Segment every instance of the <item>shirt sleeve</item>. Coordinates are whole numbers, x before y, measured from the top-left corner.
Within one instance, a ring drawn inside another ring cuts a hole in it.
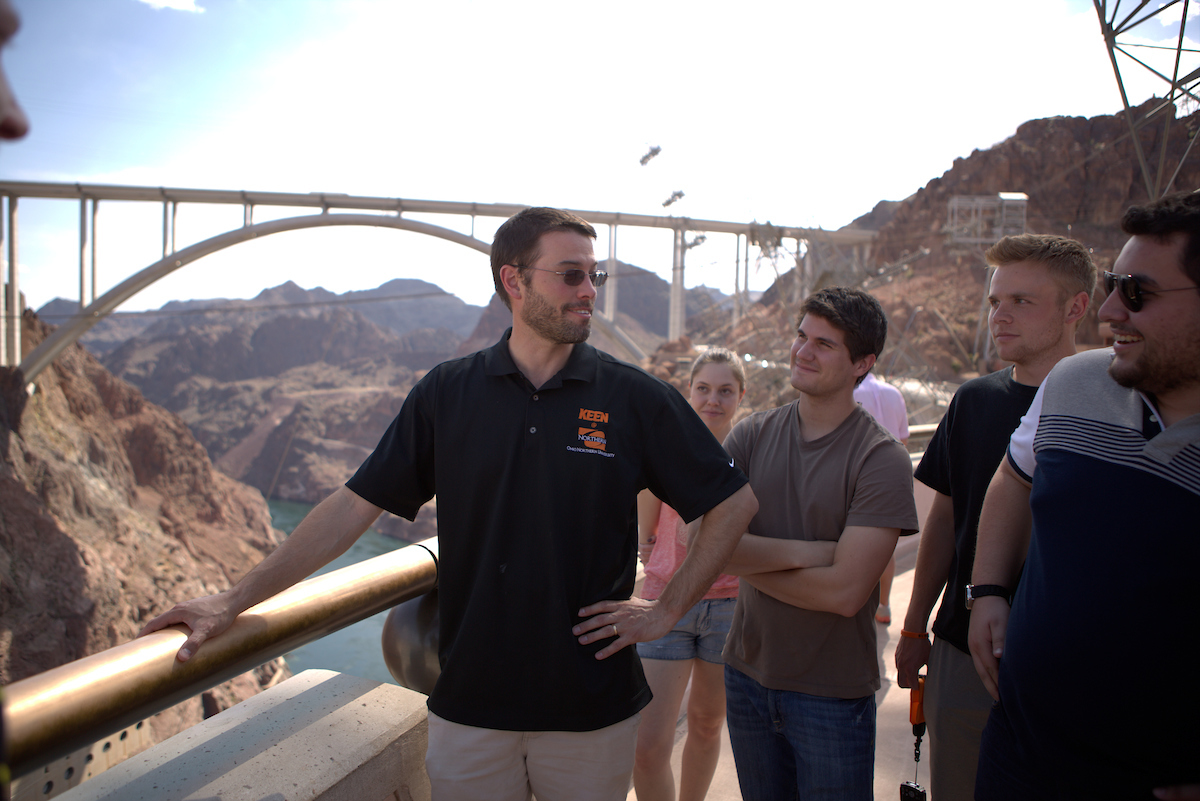
[[[899,529],[902,536],[917,533],[919,525],[912,486],[913,477],[910,458],[901,446],[889,440],[884,447],[874,448],[859,470],[845,526],[864,526]]]
[[[673,508],[685,522],[690,522],[721,503],[748,482],[745,473],[738,468],[692,408],[674,388],[664,384],[660,409],[651,418],[649,430],[644,432],[647,441],[645,471],[647,485],[654,494]]]
[[[950,465],[950,448],[951,430],[954,424],[958,398],[957,394],[951,401],[950,405],[940,421],[936,430],[928,445],[914,474],[916,479],[937,492],[947,496],[952,496]]]
[[[375,449],[346,484],[348,488],[366,500],[396,515],[412,521],[423,504],[433,497],[436,491],[434,476],[434,428],[433,411],[437,406],[432,401],[437,370],[426,375],[410,392],[398,415],[392,422]]]
[[[733,460],[736,466],[744,472],[748,472],[748,463],[750,455],[751,431],[751,418],[745,418],[734,426],[726,438],[723,444],[724,449]]]
[[[1022,418],[1020,424],[1011,436],[1007,452],[1007,458],[1010,465],[1024,480],[1031,483],[1036,466],[1036,455],[1034,449],[1034,443],[1038,428],[1046,382],[1043,381],[1026,413]]]

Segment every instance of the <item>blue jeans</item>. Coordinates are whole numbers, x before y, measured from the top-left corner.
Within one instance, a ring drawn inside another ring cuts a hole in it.
[[[873,776],[876,727],[876,711],[874,695],[856,699],[829,698],[767,688],[727,664],[725,671],[727,703],[727,723],[742,796],[747,801],[792,801],[801,799],[850,799],[869,801],[873,798]]]

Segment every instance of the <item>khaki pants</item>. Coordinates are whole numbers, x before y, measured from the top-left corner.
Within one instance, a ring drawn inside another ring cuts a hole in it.
[[[432,788],[432,801],[528,801],[535,795],[539,801],[613,801],[626,798],[630,786],[640,714],[600,730],[584,732],[524,732],[477,728],[447,721],[430,712],[427,719],[429,732],[426,766]]]
[[[937,801],[971,801],[974,797],[975,779],[982,731],[990,713],[993,701],[978,676],[971,658],[946,641],[935,638],[929,659],[924,700],[924,710],[928,728],[930,749],[930,796]]]

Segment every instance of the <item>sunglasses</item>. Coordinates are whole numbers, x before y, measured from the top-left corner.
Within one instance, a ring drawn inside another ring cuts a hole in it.
[[[604,271],[598,271],[586,272],[580,269],[573,269],[565,271],[556,271],[524,265],[512,265],[522,269],[529,269],[551,273],[561,276],[566,286],[577,287],[583,282],[585,276],[589,278],[594,288],[598,289],[606,283],[609,274]]]
[[[1142,287],[1138,277],[1126,274],[1118,274],[1106,271],[1103,275],[1103,283],[1106,294],[1111,295],[1115,287],[1119,291],[1118,297],[1127,310],[1134,312],[1140,311],[1144,304],[1145,296],[1198,288],[1194,286],[1155,290],[1147,290]]]

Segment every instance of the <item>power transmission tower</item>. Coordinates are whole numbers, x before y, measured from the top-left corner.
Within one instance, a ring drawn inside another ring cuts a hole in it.
[[[1196,49],[1184,47],[1188,18],[1189,0],[1140,0],[1126,4],[1126,14],[1121,12],[1122,0],[1093,0],[1094,5],[1121,96],[1148,198],[1156,199],[1170,192],[1175,179],[1195,144],[1193,137],[1170,178],[1164,182],[1168,141],[1177,104],[1200,104],[1196,89],[1200,83],[1200,66],[1189,69],[1181,77],[1180,72],[1197,63]],[[1169,88],[1166,98],[1140,119],[1134,119],[1118,54],[1145,69],[1166,83]],[[1179,15],[1178,36],[1174,48],[1133,41],[1133,30],[1152,20],[1165,26],[1171,25],[1176,11]],[[1152,168],[1138,135],[1138,129],[1154,122],[1162,126],[1157,164]],[[1149,61],[1158,61],[1161,68],[1156,68]],[[1157,8],[1146,9],[1153,3]]]

